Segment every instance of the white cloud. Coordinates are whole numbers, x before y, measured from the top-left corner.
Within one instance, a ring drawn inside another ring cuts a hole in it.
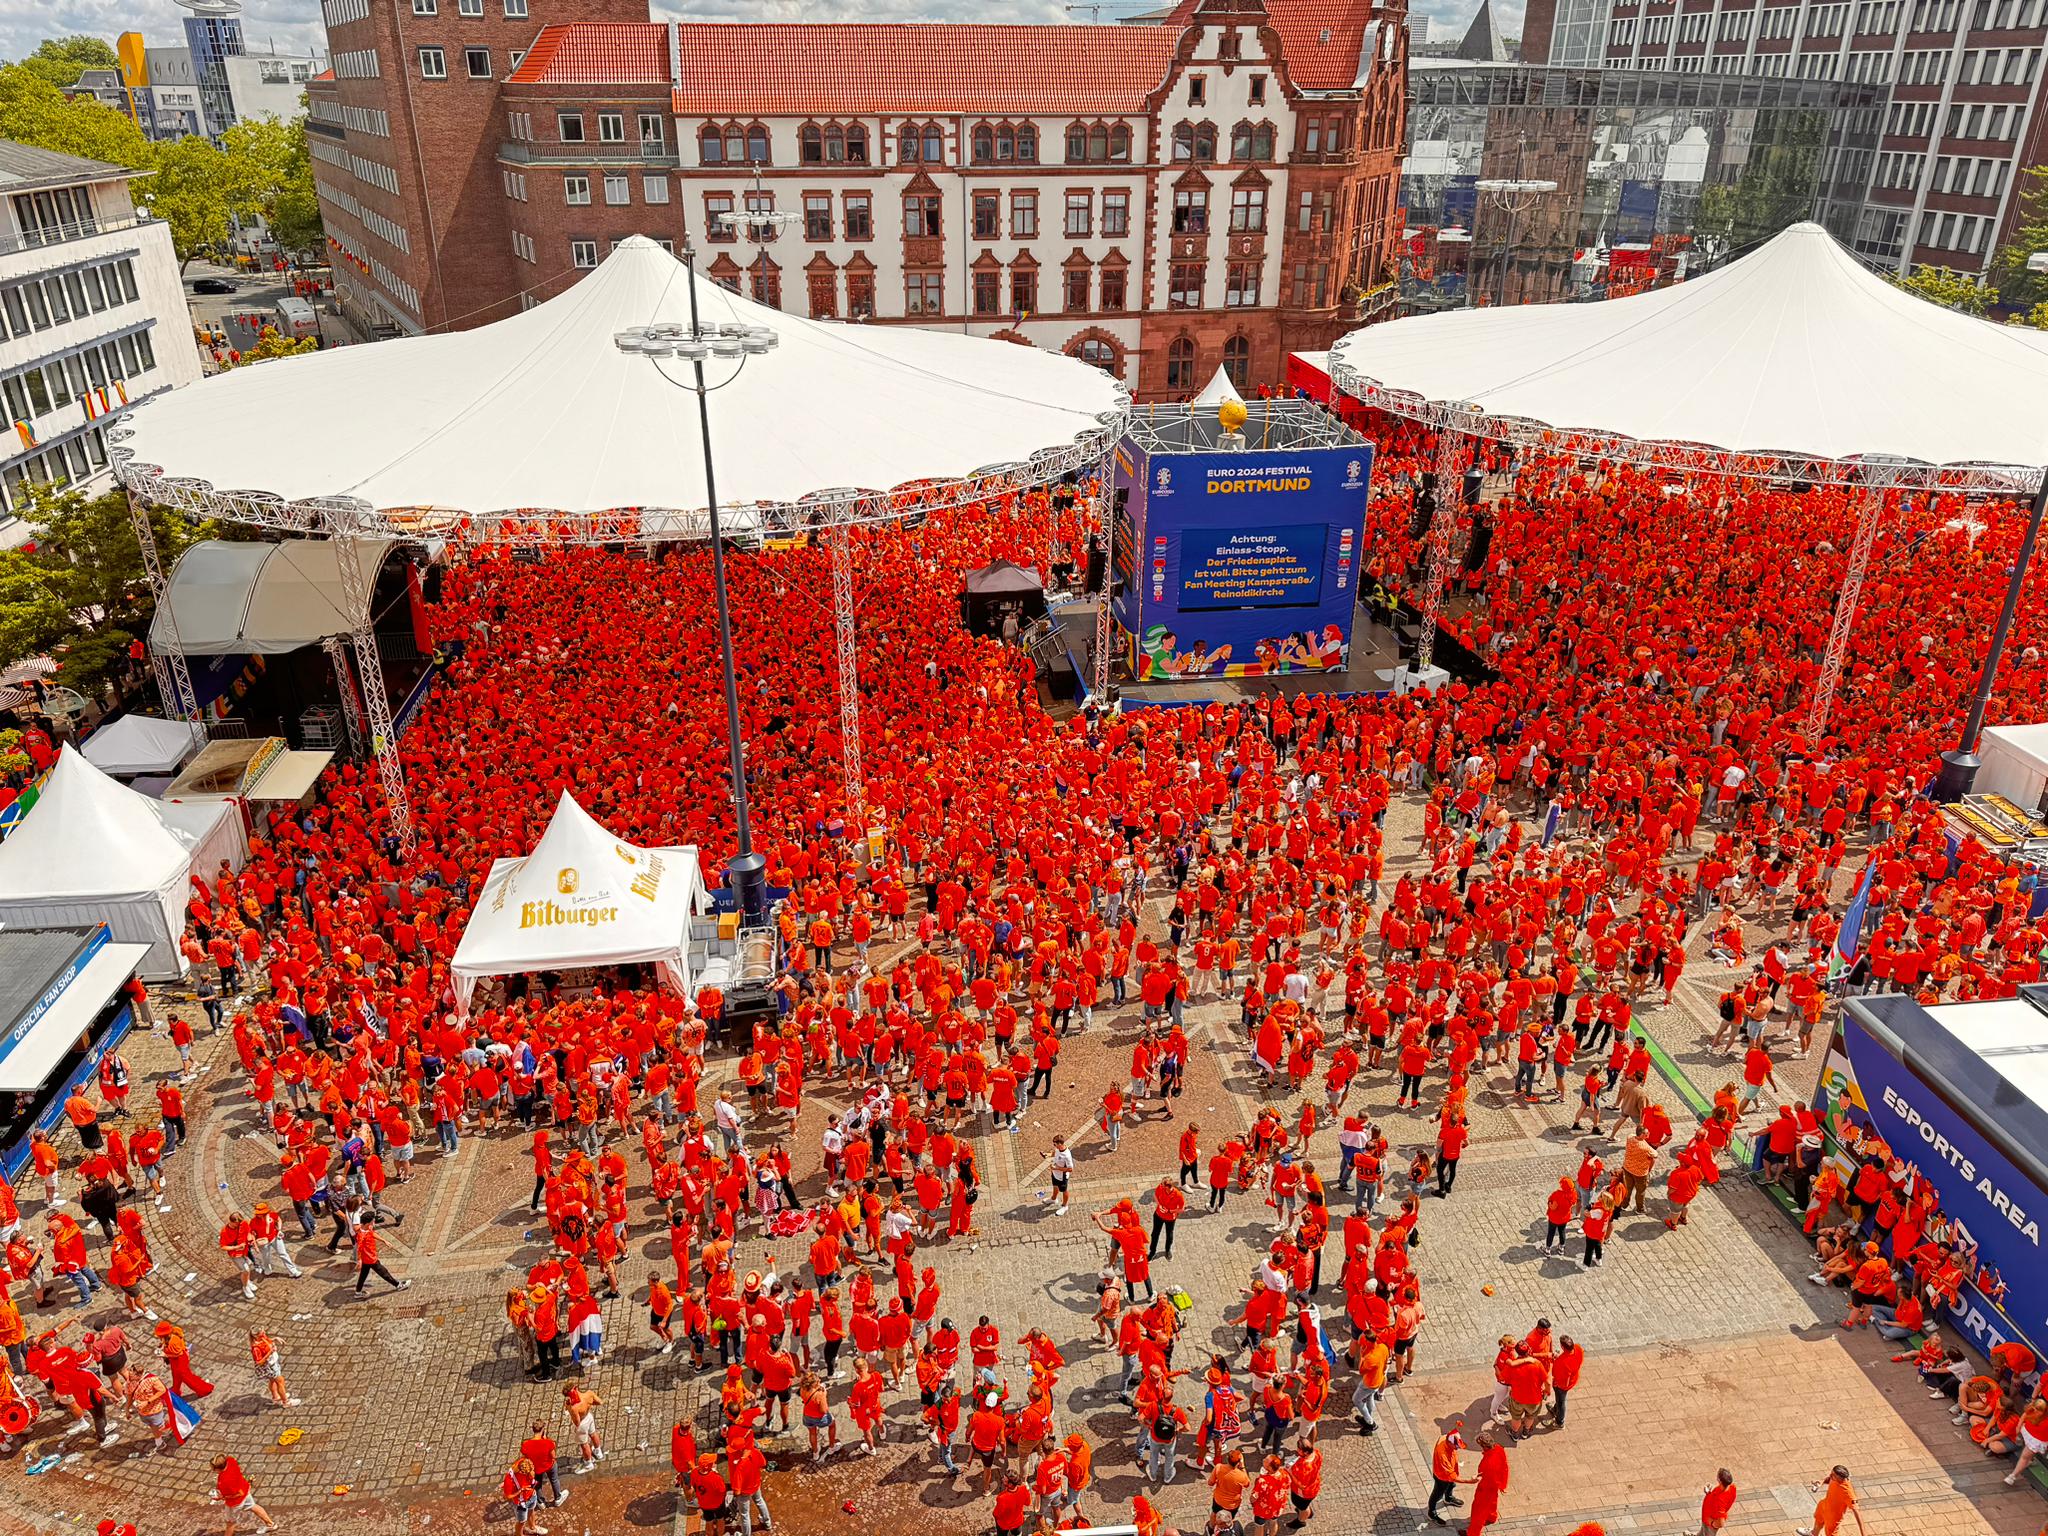
[[[12,59],[32,51],[43,39],[80,33],[102,36],[111,43],[120,33],[138,30],[149,44],[168,47],[184,45],[183,19],[189,14],[170,0],[0,0],[0,57]],[[267,49],[273,41],[281,51],[325,50],[325,40],[317,0],[245,0],[242,18],[245,39],[252,49]]]

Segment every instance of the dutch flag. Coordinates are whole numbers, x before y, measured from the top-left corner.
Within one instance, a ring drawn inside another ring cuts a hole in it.
[[[196,1407],[180,1395],[171,1392],[169,1399],[171,1421],[175,1443],[182,1446],[200,1425],[202,1416]]]

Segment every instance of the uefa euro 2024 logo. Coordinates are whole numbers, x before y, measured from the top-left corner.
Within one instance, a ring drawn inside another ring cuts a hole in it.
[[[1160,496],[1166,496],[1171,494],[1172,473],[1170,467],[1162,466],[1157,470],[1156,483],[1156,494]]]
[[[1361,482],[1362,471],[1363,467],[1361,461],[1355,459],[1348,462],[1346,466],[1346,478],[1344,482],[1344,488],[1356,488]]]

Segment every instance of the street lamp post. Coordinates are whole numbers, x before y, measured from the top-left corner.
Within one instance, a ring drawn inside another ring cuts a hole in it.
[[[1512,178],[1490,178],[1477,181],[1474,188],[1507,214],[1507,224],[1498,266],[1495,301],[1497,307],[1505,304],[1507,269],[1516,238],[1516,226],[1520,215],[1535,207],[1540,198],[1557,190],[1559,184],[1555,180],[1525,178],[1523,174],[1526,155],[1526,136],[1518,136],[1516,176]]]
[[[1990,639],[1970,707],[1955,748],[1945,752],[1929,796],[1937,802],[1954,803],[1970,792],[1981,761],[1975,750],[1998,669],[2013,624],[2026,577],[2048,507],[2048,470],[2044,470],[2042,480],[2034,495],[2028,521],[2008,585],[2001,612]],[[2048,250],[2030,253],[2026,265],[2029,274],[2048,275]]]
[[[711,358],[746,360],[774,349],[779,339],[772,328],[735,323],[705,326],[699,313],[694,250],[686,246],[682,254],[689,278],[690,324],[654,323],[618,332],[613,340],[622,353],[649,357],[661,379],[697,395],[724,695],[727,716],[737,852],[728,865],[728,881],[743,918],[751,922],[766,917],[765,858],[754,851],[751,836],[743,741],[721,525],[709,425],[708,394],[732,381],[707,386],[704,363]],[[691,365],[692,380],[677,379],[659,365],[664,358],[682,359]]]

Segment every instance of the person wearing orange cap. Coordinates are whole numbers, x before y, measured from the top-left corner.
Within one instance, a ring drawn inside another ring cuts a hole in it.
[[[702,1536],[725,1536],[728,1516],[728,1485],[717,1469],[717,1458],[709,1452],[698,1455],[690,1480],[691,1492],[696,1504],[701,1522]]]

